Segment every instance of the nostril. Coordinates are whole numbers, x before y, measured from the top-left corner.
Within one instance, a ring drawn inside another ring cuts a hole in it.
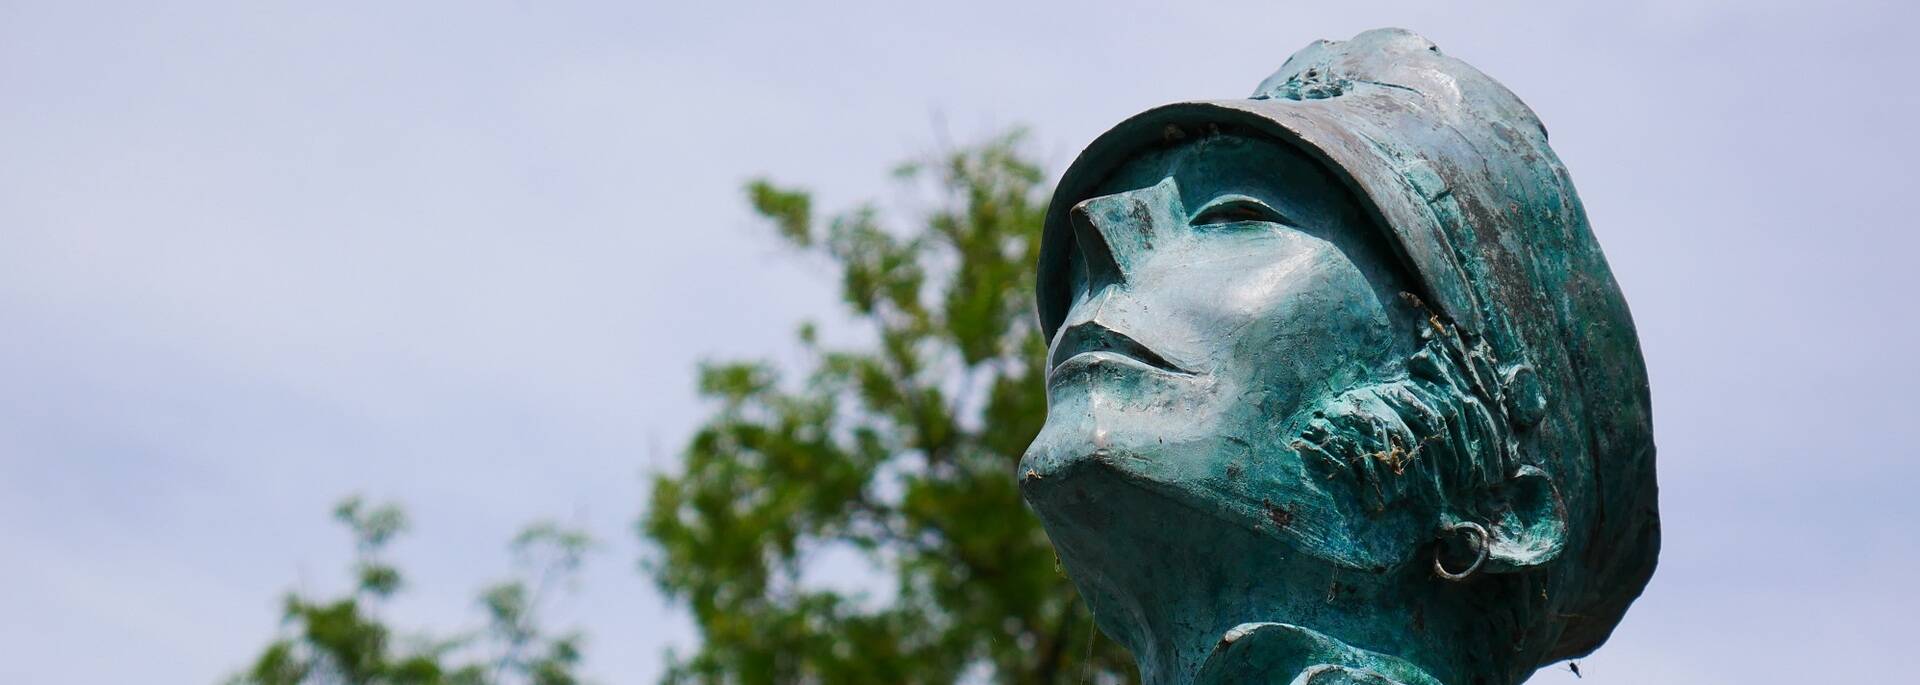
[[[1111,245],[1106,237],[1095,224],[1090,206],[1098,198],[1076,204],[1069,212],[1069,219],[1078,251],[1084,261],[1093,290],[1102,286],[1121,282],[1123,277]]]

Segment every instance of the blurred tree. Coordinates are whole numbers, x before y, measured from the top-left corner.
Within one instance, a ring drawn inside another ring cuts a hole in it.
[[[356,496],[338,504],[334,516],[352,531],[356,545],[353,589],[341,597],[321,600],[290,592],[285,600],[282,635],[269,644],[246,672],[229,680],[236,685],[350,684],[355,685],[504,685],[509,683],[575,685],[581,638],[577,634],[547,635],[535,618],[537,610],[556,587],[570,582],[593,542],[585,533],[542,522],[525,528],[510,544],[523,576],[485,589],[479,598],[488,618],[485,629],[444,637],[422,635],[400,638],[382,618],[379,610],[403,585],[402,575],[381,556],[389,542],[407,527],[405,512],[393,505],[369,506]]]
[[[656,476],[641,530],[658,548],[645,564],[666,594],[689,604],[703,640],[696,654],[673,658],[665,683],[1038,683],[1125,682],[1136,676],[1124,650],[1096,635],[1090,616],[1060,571],[1050,544],[1018,494],[1014,468],[1045,417],[1043,342],[1033,316],[1032,279],[1046,194],[1038,167],[1023,157],[1018,133],[902,167],[896,175],[937,188],[938,203],[909,230],[887,230],[873,206],[862,206],[819,222],[809,193],[756,180],[746,186],[749,201],[789,245],[837,270],[849,312],[872,335],[870,345],[839,349],[821,342],[812,323],[799,328],[811,365],[790,383],[768,362],[704,364],[698,390],[718,408],[687,446],[681,474]],[[890,574],[894,590],[846,594],[805,582],[808,560],[834,548],[860,551],[871,565],[864,577],[841,580],[881,587]]]

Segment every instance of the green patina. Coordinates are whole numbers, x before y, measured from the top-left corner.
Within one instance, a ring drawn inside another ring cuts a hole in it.
[[[1375,683],[1485,685],[1517,683],[1545,664],[1590,653],[1603,642],[1653,573],[1659,535],[1647,378],[1630,317],[1569,179],[1533,113],[1500,84],[1408,31],[1382,30],[1302,49],[1248,99],[1166,105],[1132,117],[1093,142],[1063,177],[1046,219],[1037,292],[1049,353],[1049,417],[1019,467],[1024,495],[1042,519],[1065,567],[1106,633],[1132,650],[1148,683]]]

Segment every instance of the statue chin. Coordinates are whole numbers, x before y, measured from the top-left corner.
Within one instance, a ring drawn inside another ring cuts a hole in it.
[[[1055,377],[1047,420],[1019,465],[1023,490],[1057,544],[1079,527],[1091,528],[1095,544],[1107,544],[1115,534],[1113,522],[1153,511],[1146,530],[1126,527],[1128,534],[1157,534],[1163,525],[1172,533],[1167,540],[1140,543],[1159,546],[1191,544],[1193,529],[1233,529],[1234,539],[1214,541],[1206,553],[1246,555],[1240,548],[1284,549],[1289,559],[1311,558],[1316,563],[1377,576],[1407,562],[1425,539],[1427,510],[1418,506],[1369,511],[1351,491],[1349,481],[1329,477],[1328,466],[1296,450],[1288,436],[1300,433],[1332,398],[1309,394],[1300,415],[1281,423],[1265,417],[1267,407],[1245,401],[1240,388],[1254,385],[1244,379],[1214,377],[1175,393],[1152,395],[1112,378],[1100,383]],[[1264,395],[1297,395],[1285,388],[1263,388]]]

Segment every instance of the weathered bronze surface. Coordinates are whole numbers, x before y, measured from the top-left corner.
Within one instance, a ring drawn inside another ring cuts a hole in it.
[[[1589,653],[1604,641],[1652,574],[1660,541],[1647,382],[1632,322],[1571,183],[1534,114],[1502,85],[1406,30],[1372,30],[1346,42],[1318,42],[1295,54],[1248,99],[1174,104],[1136,115],[1094,141],[1064,175],[1047,217],[1038,284],[1038,310],[1050,344],[1048,420],[1019,467],[1022,487],[1103,631],[1133,650],[1147,683],[1374,683],[1488,685],[1518,683],[1544,664]]]

